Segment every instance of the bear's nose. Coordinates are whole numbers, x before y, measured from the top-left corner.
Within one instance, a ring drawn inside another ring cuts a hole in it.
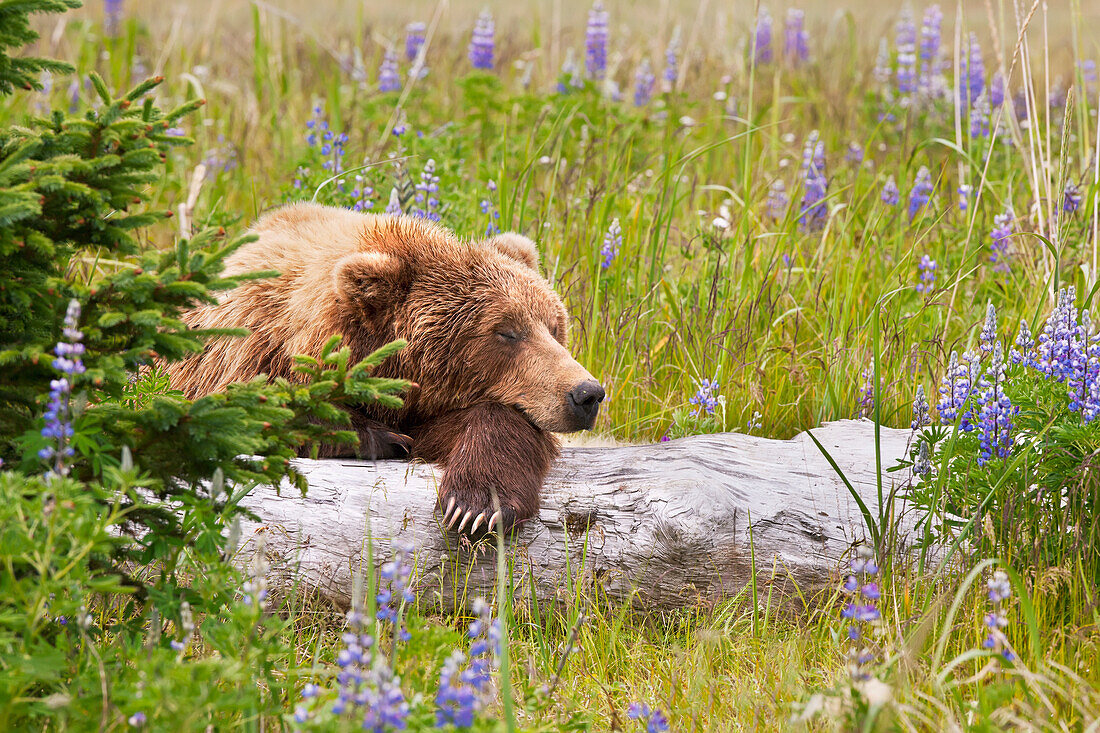
[[[586,380],[573,388],[568,395],[569,402],[577,417],[583,421],[585,428],[590,428],[595,421],[600,403],[605,398],[605,390],[596,380]]]

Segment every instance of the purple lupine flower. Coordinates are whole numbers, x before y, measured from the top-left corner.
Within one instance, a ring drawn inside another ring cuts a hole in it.
[[[130,727],[139,728],[144,727],[147,721],[147,715],[142,711],[138,711],[131,715],[127,720],[127,722]]]
[[[926,440],[920,440],[916,459],[915,459],[913,468],[914,474],[923,478],[927,478],[932,474],[933,468],[931,460],[929,445]]]
[[[876,58],[876,62],[872,72],[873,77],[880,85],[885,86],[890,80],[892,75],[890,54],[886,38],[881,38]],[[890,93],[887,88],[886,93]]]
[[[823,171],[825,166],[824,142],[820,140],[820,135],[818,130],[812,130],[807,137],[803,150],[801,169],[804,176],[810,174],[814,168]]]
[[[981,94],[970,109],[969,124],[969,130],[971,138],[981,138],[988,137],[990,133],[990,104],[985,94]]]
[[[755,28],[753,53],[755,64],[767,64],[772,62],[773,58],[772,40],[773,26],[773,19],[765,8],[761,7]]]
[[[938,389],[939,397],[937,408],[941,424],[952,424],[957,417],[961,403],[957,400],[956,385],[960,367],[957,352],[952,351],[948,367]]]
[[[689,403],[696,406],[696,416],[702,416],[704,413],[708,415],[713,414],[714,410],[720,404],[721,400],[718,394],[719,384],[718,379],[710,380],[705,378],[700,381],[696,394],[689,399]]]
[[[665,92],[669,92],[673,90],[678,78],[679,68],[679,56],[681,49],[681,37],[679,25],[674,30],[665,52],[665,66],[662,79],[662,86]]]
[[[1006,457],[1010,454],[1013,442],[1012,435],[1012,419],[1015,409],[1004,390],[1005,370],[1002,348],[1000,342],[996,342],[993,349],[992,363],[980,380],[975,406],[978,418],[978,428],[980,432],[978,465],[983,466],[995,457]]]
[[[803,179],[803,196],[800,207],[799,225],[807,231],[814,231],[822,228],[827,218],[828,210],[825,200],[828,184],[825,174],[825,160],[824,143],[820,139],[818,131],[814,130],[808,136],[804,147],[801,171]]]
[[[181,602],[180,611],[180,620],[179,627],[182,637],[180,640],[174,640],[169,644],[175,651],[180,652],[185,651],[192,641],[195,627],[193,617],[193,613],[189,603],[185,600]]]
[[[51,365],[64,376],[50,381],[50,399],[44,414],[45,424],[40,434],[49,441],[48,445],[39,451],[38,456],[50,466],[46,474],[47,478],[68,476],[70,470],[69,461],[75,453],[70,441],[75,432],[72,424],[71,395],[76,378],[86,371],[82,359],[84,353],[83,334],[77,327],[82,309],[78,301],[74,299],[69,302],[62,326],[62,339],[55,344],[55,358]]]
[[[1035,364],[1037,370],[1049,377],[1064,382],[1072,373],[1071,363],[1073,359],[1072,346],[1072,337],[1077,327],[1077,311],[1075,305],[1076,290],[1073,286],[1059,291],[1057,304],[1047,319],[1038,339]]]
[[[641,702],[635,702],[628,705],[627,714],[628,719],[642,721],[646,726],[646,733],[665,733],[670,730],[667,716],[658,708],[650,708],[650,706]]]
[[[912,404],[913,416],[911,423],[911,429],[917,430],[931,423],[929,404],[926,397],[923,385],[918,385],[916,395]]]
[[[318,141],[318,134],[323,134],[328,131],[329,126],[327,121],[324,117],[324,112],[322,104],[318,104],[313,107],[312,116],[306,123],[307,132],[305,138],[308,145],[312,147],[317,145]]]
[[[990,233],[991,240],[989,261],[993,264],[995,272],[1006,273],[1010,272],[1010,238],[1014,232],[1013,224],[1015,216],[1011,207],[1005,209],[1004,213],[994,216],[994,227]]]
[[[484,707],[492,696],[492,672],[501,651],[501,629],[499,619],[492,619],[489,605],[479,598],[474,601],[472,609],[477,617],[470,625],[468,635],[471,641],[469,656],[456,649],[443,665],[435,699],[436,707],[436,728],[451,724],[461,728],[467,728],[473,725],[476,712]]]
[[[753,415],[751,416],[746,425],[747,432],[750,433],[755,430],[759,430],[762,426],[762,414],[758,411],[754,411]]]
[[[905,98],[917,91],[917,30],[910,10],[905,6],[896,25],[897,70],[896,75],[898,92]]]
[[[984,622],[987,629],[987,635],[982,644],[983,648],[1001,654],[1006,661],[1013,661],[1015,657],[1010,650],[1004,630],[1009,624],[1005,613],[1004,604],[1012,597],[1012,589],[1007,575],[1004,571],[996,570],[987,582],[987,596],[991,606],[991,611],[985,617]]]
[[[1087,310],[1080,313],[1080,323],[1074,328],[1070,338],[1070,366],[1069,375],[1066,381],[1069,399],[1068,407],[1071,411],[1080,412],[1087,423],[1092,420],[1090,413],[1094,407],[1093,399],[1100,368],[1100,349],[1092,332],[1091,319]]]
[[[475,24],[468,50],[468,57],[474,69],[492,70],[494,66],[494,51],[495,45],[494,40],[495,24],[491,13],[486,7],[479,15]]]
[[[595,80],[603,80],[606,74],[608,41],[608,29],[609,13],[604,8],[603,4],[600,0],[596,0],[589,12],[586,31],[585,50],[585,68],[588,78]]]
[[[934,187],[929,169],[925,166],[921,166],[917,174],[913,185],[910,191],[908,207],[908,212],[911,222],[921,210],[929,203]]]
[[[394,676],[384,654],[378,649],[373,636],[366,632],[366,620],[361,607],[361,593],[355,592],[352,609],[347,614],[348,626],[341,638],[344,646],[337,654],[336,662],[340,670],[337,675],[338,691],[331,708],[332,715],[341,716],[348,713],[362,712],[362,728],[375,733],[404,729],[409,712],[409,706],[400,687],[400,679]]]
[[[123,0],[104,0],[104,31],[107,36],[112,37],[116,37],[121,27],[123,12]]]
[[[557,85],[557,91],[562,94],[566,94],[575,89],[583,88],[583,82],[576,59],[574,49],[571,47],[567,49],[565,58],[562,64]]]
[[[941,43],[943,14],[938,5],[931,5],[925,10],[920,31],[919,53],[921,62],[919,87],[922,95],[928,97],[932,96],[932,91],[937,85],[936,79],[940,76],[940,49]]]
[[[962,79],[960,93],[967,106],[972,106],[978,99],[985,87],[985,71],[981,47],[976,34],[972,32],[968,36],[968,50],[962,58],[960,72]]]
[[[412,215],[421,218],[434,222],[440,221],[442,217],[439,212],[440,202],[436,195],[439,189],[439,177],[435,175],[436,167],[435,159],[429,159],[426,163],[422,172],[420,180],[415,187],[416,193],[414,199],[419,206],[413,208]]]
[[[789,63],[796,66],[808,61],[809,56],[808,41],[808,34],[804,27],[804,11],[790,7],[786,16],[784,32],[785,37],[784,54]]]
[[[980,335],[980,343],[979,347],[982,353],[989,354],[993,352],[994,345],[997,335],[997,316],[995,307],[991,302],[987,306],[986,317]]]
[[[373,188],[366,183],[365,177],[361,174],[354,175],[355,186],[349,194],[353,202],[352,209],[356,211],[367,211],[373,208],[374,204],[373,197],[375,192]]]
[[[1028,324],[1026,321],[1021,319],[1018,335],[1014,343],[1014,347],[1010,352],[1010,362],[1014,365],[1018,365],[1031,366],[1034,362],[1033,350],[1035,343]]]
[[[401,86],[400,76],[398,71],[396,53],[391,49],[387,49],[384,54],[382,62],[379,71],[378,87],[380,92],[386,92],[401,91]]]
[[[964,352],[963,359],[968,366],[962,367],[966,370],[965,387],[968,399],[977,395],[982,375],[981,355],[972,351]],[[962,414],[960,421],[960,429],[965,432],[969,432],[975,429],[974,420],[975,405],[971,404]],[[956,386],[959,394],[957,396],[961,397],[964,387],[961,374]]]
[[[634,88],[634,106],[639,107],[647,105],[652,98],[656,81],[649,59],[645,58],[641,62],[637,68],[634,78],[635,83]]]
[[[397,189],[392,187],[387,205],[384,210],[384,213],[391,215],[400,215],[404,214],[401,204],[400,198]]]
[[[915,287],[917,293],[931,294],[935,290],[937,269],[937,262],[925,254],[922,257],[918,265],[919,280]]]
[[[1081,204],[1082,200],[1082,196],[1080,192],[1080,187],[1072,182],[1067,181],[1063,192],[1061,212],[1066,215],[1072,215],[1077,211]]]
[[[770,184],[766,204],[766,209],[768,214],[772,219],[781,220],[785,215],[789,202],[785,186],[782,180],[777,179]]]
[[[406,60],[411,63],[414,62],[425,42],[426,24],[422,22],[411,22],[406,26],[405,51]]]
[[[394,625],[395,639],[406,642],[410,636],[407,631],[401,624],[402,611],[405,606],[414,602],[415,597],[408,583],[413,570],[412,555],[412,547],[407,544],[394,544],[394,557],[381,566],[380,575],[385,586],[380,585],[376,598],[378,606],[376,617],[379,621],[387,621]]]
[[[881,198],[882,202],[890,206],[894,206],[898,204],[900,199],[900,193],[894,177],[895,176],[889,175],[882,189]]]
[[[867,417],[873,413],[875,401],[875,377],[873,368],[869,367],[862,371],[861,375],[863,379],[860,391],[858,405],[858,416]]]
[[[859,166],[863,161],[865,152],[863,146],[854,141],[849,143],[845,157],[846,161],[853,166]]]
[[[1003,104],[1005,97],[1005,84],[1003,74],[998,70],[993,74],[989,89],[989,105],[992,110],[996,110]]]
[[[614,218],[604,238],[600,254],[605,258],[601,264],[601,269],[607,270],[617,256],[623,240],[621,226],[618,218]]]
[[[953,424],[957,419],[962,430],[967,433],[974,428],[971,423],[972,409],[966,405],[977,386],[980,374],[980,358],[972,352],[965,353],[962,360],[965,364],[961,363],[956,352],[952,352],[947,370],[940,385],[939,392],[940,398],[936,407],[942,424]]]
[[[482,200],[480,204],[481,211],[488,216],[489,220],[486,229],[486,237],[491,237],[502,232],[497,222],[500,217],[500,212],[494,203],[491,198],[497,190],[497,185],[494,180],[489,179],[487,186],[489,191],[490,197]]]
[[[847,637],[850,643],[847,653],[850,678],[854,681],[862,681],[871,677],[869,668],[878,655],[869,639],[870,628],[878,624],[881,616],[876,603],[881,597],[881,591],[875,579],[879,570],[874,558],[873,549],[861,544],[851,564],[851,572],[840,589],[850,597],[840,615],[849,622]]]
[[[964,213],[967,211],[969,204],[969,200],[973,193],[973,188],[971,185],[963,183],[957,188],[959,210]]]

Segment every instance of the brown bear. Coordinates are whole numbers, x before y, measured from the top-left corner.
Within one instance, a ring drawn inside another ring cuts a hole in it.
[[[460,531],[511,527],[536,513],[543,480],[558,450],[553,433],[591,429],[605,390],[566,350],[567,318],[563,303],[539,271],[537,248],[528,238],[511,233],[468,244],[440,226],[413,217],[367,214],[313,204],[294,204],[264,215],[251,230],[257,237],[227,259],[227,275],[274,269],[279,277],[246,281],[211,304],[189,311],[183,318],[191,328],[245,328],[248,337],[212,339],[204,351],[170,367],[171,384],[192,399],[262,374],[293,379],[293,355],[316,355],[333,334],[342,334],[355,362],[393,339],[406,339],[407,346],[381,364],[373,374],[414,382],[400,410],[368,406],[349,411],[360,441],[357,455],[373,458],[414,456],[443,465],[438,502],[445,524]],[[322,456],[349,455],[347,448],[325,447]],[[500,516],[494,514],[494,492],[499,502]]]

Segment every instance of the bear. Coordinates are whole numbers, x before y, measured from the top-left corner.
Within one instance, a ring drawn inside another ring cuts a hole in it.
[[[248,336],[212,338],[202,352],[168,366],[171,385],[191,400],[260,375],[295,380],[293,356],[299,353],[316,357],[332,335],[341,334],[354,362],[397,338],[408,344],[373,370],[377,376],[407,379],[413,384],[399,409],[367,405],[347,410],[360,444],[353,454],[370,459],[407,457],[440,464],[443,470],[437,503],[448,531],[511,530],[537,513],[543,481],[559,451],[555,434],[591,429],[605,394],[603,387],[566,349],[567,317],[563,302],[540,272],[538,250],[530,239],[511,232],[468,243],[439,225],[412,216],[364,213],[306,202],[281,207],[261,217],[250,231],[257,238],[227,257],[226,275],[274,269],[279,276],[245,281],[216,300],[184,313],[183,322],[195,329],[247,329]],[[321,446],[322,457],[352,456],[347,446]]]

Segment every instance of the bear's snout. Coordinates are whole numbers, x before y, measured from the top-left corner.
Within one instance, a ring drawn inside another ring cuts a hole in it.
[[[599,382],[590,379],[582,382],[574,387],[568,394],[568,403],[577,419],[579,424],[579,429],[590,429],[594,424],[598,413],[600,402],[605,398],[605,390]]]

